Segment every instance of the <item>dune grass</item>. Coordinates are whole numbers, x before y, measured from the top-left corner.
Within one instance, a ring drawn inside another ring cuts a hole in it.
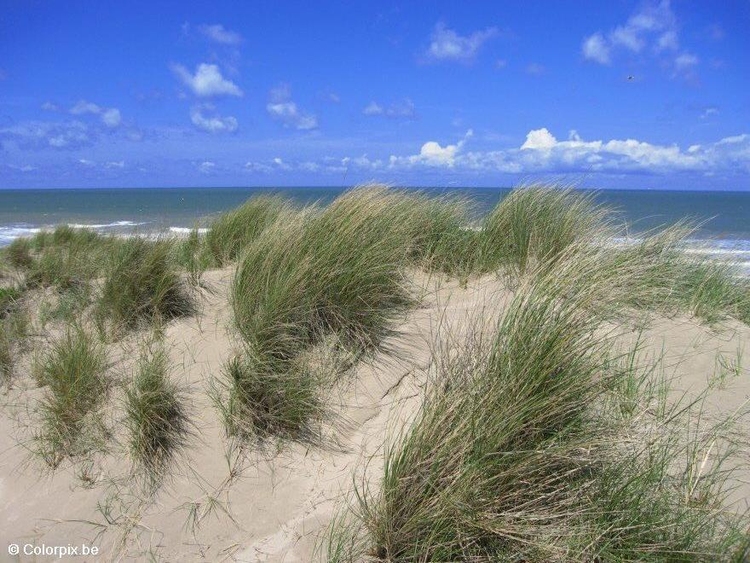
[[[37,379],[39,384],[47,387],[47,393],[41,404],[42,428],[38,435],[39,452],[48,465],[54,468],[66,457],[84,453],[92,448],[100,425],[96,412],[104,399],[107,388],[105,374],[107,358],[104,347],[82,328],[70,326],[60,338],[52,343],[37,367]]]
[[[416,421],[386,448],[382,481],[376,489],[360,485],[351,519],[336,519],[324,545],[329,561],[357,561],[368,557],[386,561],[545,561],[740,560],[749,542],[745,532],[750,520],[722,509],[730,469],[725,462],[735,443],[723,424],[697,431],[687,416],[696,405],[668,404],[665,393],[647,392],[653,370],[641,371],[630,353],[621,362],[610,353],[611,334],[598,329],[631,293],[639,291],[640,266],[621,264],[619,272],[603,274],[598,262],[568,251],[561,253],[554,273],[543,267],[521,284],[495,331],[488,335],[480,331],[454,348],[436,354],[436,372]],[[610,284],[610,276],[624,278],[619,285]],[[571,292],[570,283],[583,285]]]
[[[190,426],[184,394],[180,389],[169,377],[168,355],[164,349],[159,347],[150,352],[144,352],[139,360],[133,380],[126,390],[125,405],[126,424],[130,454],[136,463],[144,472],[150,483],[157,484],[184,447],[190,434]]]
[[[19,238],[13,240],[11,244],[6,248],[4,249],[4,253],[10,265],[15,268],[23,270],[29,268],[33,263],[33,258],[31,252],[31,248],[32,248],[30,240],[26,238]]]
[[[247,420],[251,426],[262,430],[281,429],[288,435],[295,428],[304,434],[308,429],[303,419],[316,420],[321,414],[316,379],[294,361],[306,350],[319,343],[328,335],[336,334],[338,346],[356,355],[375,349],[390,332],[393,321],[414,302],[406,285],[405,268],[415,264],[446,269],[449,259],[444,246],[444,239],[462,231],[463,204],[428,198],[421,194],[389,189],[382,186],[364,186],[345,193],[323,210],[313,208],[299,212],[285,211],[245,251],[237,267],[231,295],[235,324],[244,344],[243,359],[231,362],[225,370],[233,408],[227,410],[243,414],[230,427],[235,433],[240,420]],[[281,405],[278,401],[298,401],[299,405]],[[288,416],[289,425],[279,419]]]
[[[517,276],[522,275],[531,267],[542,264],[552,267],[563,250],[576,242],[585,241],[592,243],[600,241],[612,233],[610,221],[611,212],[595,203],[593,193],[583,194],[572,189],[549,185],[532,185],[515,189],[498,204],[485,219],[482,232],[483,244],[481,250],[481,261],[486,269],[505,268]]]
[[[243,249],[255,240],[262,231],[277,218],[280,213],[289,207],[289,203],[283,197],[272,195],[261,195],[251,198],[242,205],[218,217],[212,224],[205,241],[206,246],[210,255],[218,266],[236,260]]]
[[[14,367],[14,358],[11,338],[4,322],[0,322],[0,385],[7,385],[12,379]]]
[[[61,290],[79,289],[101,274],[108,257],[119,241],[111,237],[105,237],[87,229],[76,229],[66,226],[60,226],[51,231],[44,231],[36,234],[29,241],[28,246],[32,252],[31,261],[24,267],[26,284],[33,287],[55,287]]]
[[[121,242],[108,264],[97,307],[98,319],[109,319],[117,327],[134,328],[140,323],[160,322],[191,314],[194,309],[193,300],[185,289],[178,273],[170,256],[171,248],[167,241],[147,241],[138,237]]]

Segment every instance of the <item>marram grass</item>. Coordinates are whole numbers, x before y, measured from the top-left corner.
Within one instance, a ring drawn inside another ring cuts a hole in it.
[[[571,248],[559,254],[555,272],[542,265],[522,282],[493,333],[480,332],[435,357],[436,371],[416,421],[386,446],[384,469],[377,486],[359,485],[352,513],[336,518],[321,546],[329,561],[634,561],[741,561],[747,554],[749,517],[722,509],[732,471],[729,455],[737,446],[727,424],[699,428],[690,416],[700,405],[669,404],[665,392],[651,393],[653,369],[641,370],[631,354],[620,360],[610,352],[611,333],[599,329],[628,298],[642,297],[646,303],[663,296],[638,280],[648,274],[648,264],[633,258],[601,268],[601,257]]]
[[[160,481],[187,443],[190,432],[190,427],[184,392],[169,377],[169,357],[163,348],[159,347],[142,354],[136,366],[135,374],[131,383],[126,390],[125,403],[125,422],[128,432],[128,444],[130,453],[137,466],[142,469],[149,482],[156,484]]]
[[[96,311],[100,319],[108,319],[117,327],[134,328],[140,323],[160,322],[191,314],[194,309],[193,299],[187,291],[176,269],[170,253],[170,244],[166,241],[153,242],[138,238],[125,240],[117,249],[108,264]]]
[[[42,457],[50,466],[55,467],[66,457],[84,453],[92,448],[101,427],[97,412],[104,399],[107,388],[105,374],[107,358],[105,348],[97,339],[80,327],[70,326],[51,346],[41,359],[37,367],[37,381],[48,389],[41,403],[42,426],[37,436],[38,450]]]

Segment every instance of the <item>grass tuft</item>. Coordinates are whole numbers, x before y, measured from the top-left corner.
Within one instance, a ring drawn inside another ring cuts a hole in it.
[[[205,240],[206,246],[217,265],[221,266],[238,258],[243,249],[255,240],[263,230],[275,220],[289,205],[285,199],[279,196],[267,195],[260,195],[252,198],[239,207],[220,216],[213,222]]]
[[[163,348],[159,348],[149,354],[145,353],[141,356],[134,379],[126,391],[126,424],[129,435],[129,446],[132,457],[153,483],[158,482],[180,451],[187,443],[190,431],[184,396],[176,384],[169,380],[168,357]]]
[[[251,354],[233,356],[225,365],[223,382],[226,398],[216,401],[228,435],[245,442],[255,437],[263,439],[272,436],[306,441],[316,435],[316,425],[324,416],[324,409],[319,395],[318,382],[308,373],[295,369],[275,370],[264,362],[268,358],[254,358]]]
[[[195,308],[192,299],[186,291],[170,257],[170,244],[164,241],[151,242],[137,237],[126,241],[119,247],[108,266],[98,305],[99,318],[109,318],[118,326],[133,328],[142,322],[166,321],[191,314]]]
[[[731,469],[725,462],[735,445],[726,422],[712,427],[696,427],[695,405],[672,404],[646,380],[654,370],[640,372],[632,353],[614,369],[610,348],[611,333],[599,331],[612,309],[635,291],[647,265],[636,260],[617,263],[617,273],[602,269],[601,254],[569,249],[560,253],[554,272],[544,265],[523,281],[495,330],[489,335],[481,331],[436,355],[436,371],[421,410],[412,426],[386,448],[382,481],[377,488],[359,487],[353,521],[336,520],[329,534],[327,546],[332,560],[350,561],[368,558],[391,561],[523,560],[528,561],[573,560],[722,560],[729,554],[739,555],[747,545],[748,516],[730,514],[721,509]],[[610,283],[617,276],[625,279],[618,285]]]
[[[607,223],[608,211],[594,203],[594,194],[581,194],[570,188],[541,185],[535,185],[515,189],[496,206],[485,220],[482,235],[481,262],[484,269],[491,270],[501,267],[518,276],[540,263],[552,268],[562,252],[570,246],[581,241],[592,242],[600,241],[610,233]]]
[[[91,448],[91,441],[97,425],[96,412],[103,401],[107,386],[104,374],[106,367],[106,352],[100,343],[81,328],[69,327],[57,341],[53,342],[50,349],[42,359],[37,372],[37,379],[40,385],[47,386],[47,393],[41,404],[43,426],[38,438],[42,457],[52,468],[57,467],[64,458],[86,452]]]

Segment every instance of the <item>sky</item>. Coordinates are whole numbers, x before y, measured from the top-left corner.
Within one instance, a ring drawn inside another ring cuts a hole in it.
[[[293,2],[34,0],[0,0],[0,187],[340,186],[375,181],[401,186],[510,186],[539,181],[554,181],[596,188],[750,190],[750,0],[573,1]]]

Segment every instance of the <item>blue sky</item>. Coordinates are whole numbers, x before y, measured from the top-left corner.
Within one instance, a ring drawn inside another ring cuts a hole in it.
[[[4,0],[0,6],[0,187],[211,186],[347,185],[372,180],[407,186],[508,186],[536,180],[559,180],[597,188],[676,188],[750,189],[750,2],[584,0],[515,2],[129,2]]]

